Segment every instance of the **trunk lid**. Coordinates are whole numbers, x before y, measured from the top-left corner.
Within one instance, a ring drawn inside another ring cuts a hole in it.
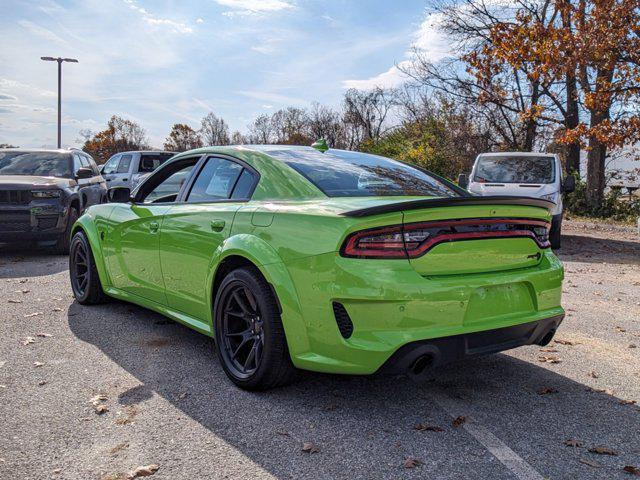
[[[407,232],[418,231],[421,235],[428,234],[417,256],[410,256],[409,262],[416,272],[424,276],[480,273],[531,267],[536,265],[541,261],[544,245],[544,233],[550,217],[547,209],[538,205],[479,204],[475,205],[446,206],[424,209],[403,210],[403,222],[406,239]]]

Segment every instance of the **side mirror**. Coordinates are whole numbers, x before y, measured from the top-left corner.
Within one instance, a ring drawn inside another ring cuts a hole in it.
[[[575,178],[573,174],[569,174],[564,180],[563,182],[562,189],[562,193],[570,193],[574,191],[576,186],[576,183]]]
[[[459,174],[457,184],[458,182],[458,186],[464,189],[467,189],[468,187],[469,181],[467,175],[462,173],[463,174]]]
[[[107,195],[109,203],[126,203],[130,201],[131,194],[131,190],[126,187],[114,187],[108,190]]]
[[[82,167],[77,170],[75,175],[77,180],[78,179],[86,179],[91,178],[95,175],[92,169],[88,167]]]

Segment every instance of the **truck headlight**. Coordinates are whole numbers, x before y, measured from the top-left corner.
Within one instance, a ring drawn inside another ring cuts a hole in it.
[[[61,190],[33,190],[32,192],[31,190],[31,195],[35,198],[55,198],[60,197],[61,192],[59,191]]]

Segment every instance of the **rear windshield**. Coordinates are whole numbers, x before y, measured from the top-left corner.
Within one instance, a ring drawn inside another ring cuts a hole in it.
[[[547,184],[555,182],[555,158],[551,156],[493,156],[481,157],[479,158],[474,177],[474,182],[489,183],[515,183],[538,184]]]
[[[297,150],[269,150],[268,154],[283,161],[310,181],[329,197],[403,196],[458,196],[455,192],[444,184],[422,171],[410,166],[384,157],[354,152],[333,150],[322,153],[317,151]]]
[[[68,178],[72,178],[70,155],[65,153],[51,152],[18,152],[14,151],[4,152],[0,149],[0,175],[48,176]]]
[[[156,169],[167,160],[175,154],[169,153],[145,153],[141,155],[138,171],[140,173],[146,173],[154,171]]]

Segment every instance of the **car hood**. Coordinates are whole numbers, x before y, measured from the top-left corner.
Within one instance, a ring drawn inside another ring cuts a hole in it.
[[[557,185],[553,184],[489,184],[477,183],[473,182],[469,189],[472,193],[483,196],[496,195],[518,196],[537,197],[556,193],[558,189]]]
[[[6,190],[9,189],[21,189],[44,188],[65,188],[76,184],[75,180],[65,178],[45,176],[8,175],[0,175],[0,189]]]

